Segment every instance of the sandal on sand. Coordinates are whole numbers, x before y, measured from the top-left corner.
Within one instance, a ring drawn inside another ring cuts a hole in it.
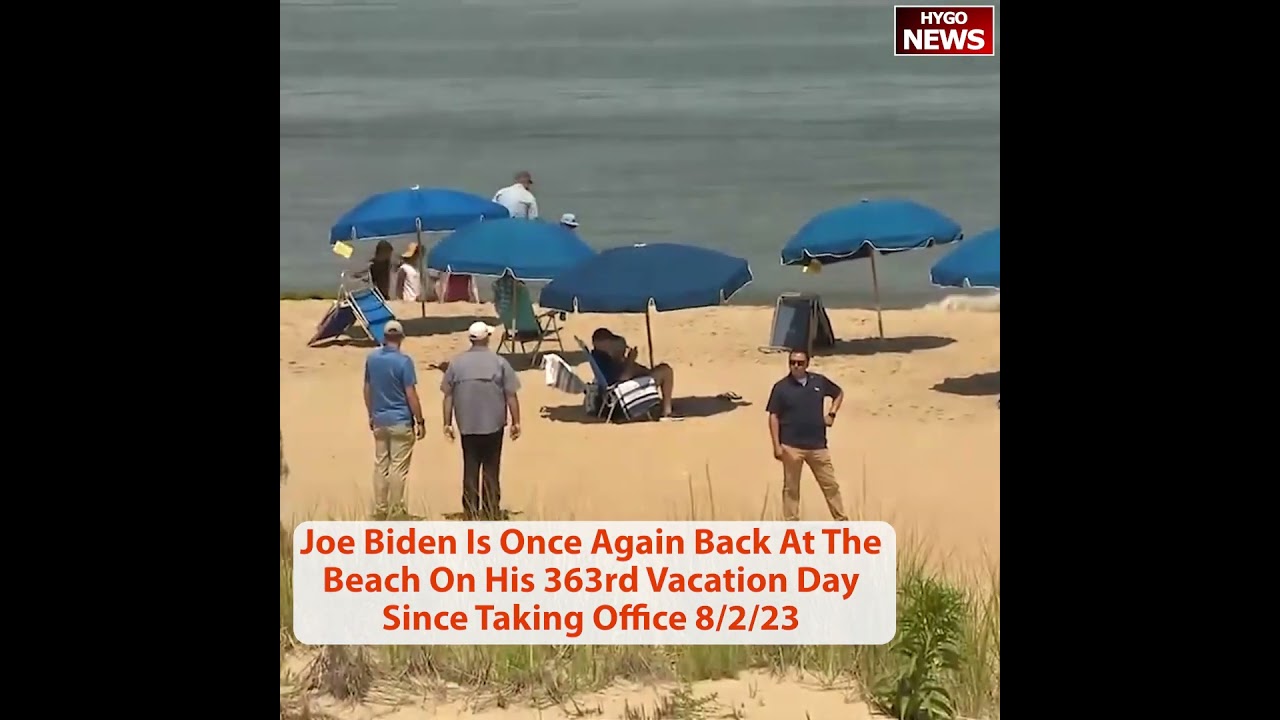
[[[742,398],[739,394],[732,392],[725,392],[716,396],[720,399],[735,401],[741,400]]]
[[[685,418],[682,416],[673,414],[671,415],[659,416],[658,419],[659,422],[674,422],[683,421]]]

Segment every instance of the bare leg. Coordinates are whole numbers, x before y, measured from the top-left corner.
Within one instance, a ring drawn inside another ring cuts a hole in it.
[[[673,370],[669,365],[662,363],[653,368],[649,373],[658,385],[662,398],[663,416],[669,416],[673,414],[673,382],[674,384]]]
[[[629,380],[637,377],[648,376],[652,377],[659,388],[662,399],[662,416],[668,416],[672,415],[674,373],[672,368],[667,363],[661,363],[651,369],[641,364],[632,362],[620,375],[620,380]]]

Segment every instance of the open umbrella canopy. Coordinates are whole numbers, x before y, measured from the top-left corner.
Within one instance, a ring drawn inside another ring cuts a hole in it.
[[[389,238],[421,232],[453,230],[479,220],[505,218],[509,217],[509,212],[502,205],[472,194],[457,190],[413,187],[381,193],[369,197],[340,217],[330,230],[329,243]]]
[[[783,265],[809,265],[814,260],[823,265],[870,256],[872,250],[886,254],[953,242],[962,238],[961,228],[956,222],[938,211],[913,201],[896,199],[864,200],[858,203],[824,212],[812,218],[786,244],[780,253]]]
[[[564,272],[593,257],[595,253],[577,233],[556,224],[533,220],[507,218],[468,225],[447,236],[432,248],[427,257],[427,268],[445,272],[499,277],[509,272],[517,279],[537,281],[552,280]]]
[[[935,264],[930,270],[930,281],[935,285],[946,287],[969,288],[1000,288],[1000,229],[997,227],[965,240]]]
[[[540,296],[539,305],[545,308],[586,313],[647,313],[650,303],[659,311],[715,306],[723,303],[753,279],[747,260],[709,249],[673,243],[656,243],[614,248],[602,252],[562,274],[545,287]]]

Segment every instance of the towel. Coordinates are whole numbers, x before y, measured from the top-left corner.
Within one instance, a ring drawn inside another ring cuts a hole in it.
[[[570,394],[580,394],[586,391],[586,383],[576,375],[570,365],[562,358],[555,354],[546,354],[543,359],[545,382],[548,387],[553,387]]]
[[[614,386],[613,391],[619,405],[627,418],[634,419],[646,413],[661,401],[661,396],[655,380],[648,375],[621,382]]]

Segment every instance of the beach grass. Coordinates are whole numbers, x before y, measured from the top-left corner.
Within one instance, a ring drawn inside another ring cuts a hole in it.
[[[734,677],[747,670],[764,670],[779,676],[804,677],[833,688],[850,689],[880,712],[907,720],[999,717],[999,573],[997,565],[978,577],[957,575],[933,557],[927,544],[898,528],[899,631],[893,642],[884,646],[405,646],[303,648],[292,635],[292,538],[282,525],[280,555],[280,641],[282,717],[308,717],[307,695],[327,695],[340,700],[395,703],[397,698],[430,696],[465,701],[471,709],[526,703],[540,709],[559,707],[570,716],[592,714],[579,707],[575,699],[620,680],[648,683],[671,683],[676,689],[652,709],[635,709],[635,717],[698,717],[704,700],[689,694],[690,683]],[[688,519],[717,520],[713,502],[701,512],[691,506]],[[296,673],[286,670],[287,660],[306,655],[307,665]],[[853,518],[881,519],[855,510]],[[359,519],[359,513],[323,519]],[[756,519],[766,519],[767,504]]]

